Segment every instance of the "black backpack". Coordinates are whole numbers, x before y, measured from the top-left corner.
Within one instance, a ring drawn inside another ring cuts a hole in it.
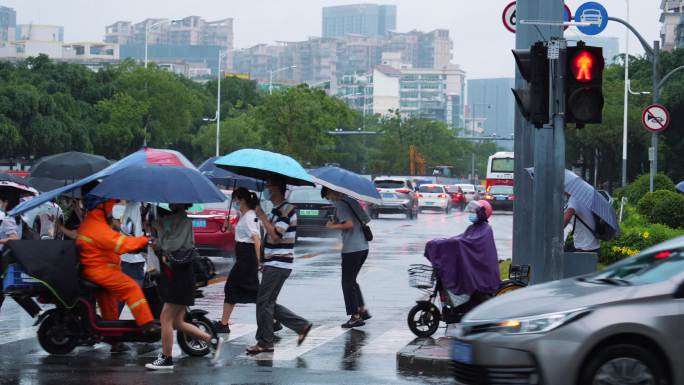
[[[596,224],[596,229],[592,228],[588,225],[577,215],[574,217],[578,220],[588,229],[600,240],[604,241],[608,241],[612,239],[615,235],[615,233],[611,227],[603,219],[596,215],[597,214],[592,213],[594,220]]]

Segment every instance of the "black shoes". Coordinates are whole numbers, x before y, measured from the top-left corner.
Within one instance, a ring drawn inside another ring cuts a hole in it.
[[[216,320],[213,325],[215,329],[217,334],[225,334],[230,333],[230,328],[228,324],[223,324],[221,320]]]
[[[155,322],[153,321],[152,321],[142,326],[142,334],[148,335],[159,334],[161,333],[161,326]]]
[[[275,321],[274,319],[274,323],[273,328],[274,332],[277,332],[283,329],[283,325],[279,321]]]
[[[124,353],[130,351],[130,347],[125,344],[122,342],[115,342],[111,344],[110,354],[119,354]]]
[[[360,313],[361,320],[362,319],[364,321],[371,319],[372,317],[368,311],[367,310]]]
[[[151,363],[146,364],[145,367],[150,370],[173,370],[174,366],[173,361],[171,357],[164,356],[163,354],[160,354],[156,360]]]
[[[363,326],[365,325],[365,322],[360,318],[359,318],[352,316],[348,321],[341,325],[342,328],[351,328]]]

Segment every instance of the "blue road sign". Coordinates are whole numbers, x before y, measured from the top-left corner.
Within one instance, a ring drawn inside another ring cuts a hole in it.
[[[596,35],[601,33],[606,27],[608,23],[608,13],[604,6],[596,2],[588,2],[583,4],[576,10],[575,17],[575,22],[587,22],[592,23],[592,25],[586,26],[579,26],[577,27],[579,31],[587,35]]]

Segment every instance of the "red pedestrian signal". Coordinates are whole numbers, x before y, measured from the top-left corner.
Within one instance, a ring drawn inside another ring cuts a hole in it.
[[[575,57],[573,61],[573,71],[575,75],[575,80],[582,82],[589,82],[593,79],[592,72],[594,66],[595,60],[592,53],[588,51],[580,51]]]

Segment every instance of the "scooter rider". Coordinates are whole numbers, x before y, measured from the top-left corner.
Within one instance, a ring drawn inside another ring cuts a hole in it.
[[[104,288],[97,296],[103,320],[116,320],[119,316],[117,300],[124,301],[130,309],[138,325],[142,327],[142,333],[159,333],[160,327],[153,322],[154,318],[140,286],[132,279],[120,270],[120,255],[138,250],[146,246],[148,242],[148,237],[136,237],[126,236],[112,229],[111,224],[112,210],[117,201],[109,200],[89,211],[78,230],[78,236],[76,241],[81,257],[80,261],[83,266],[82,274],[84,278]],[[123,352],[127,348],[121,344],[112,344],[112,353]]]

